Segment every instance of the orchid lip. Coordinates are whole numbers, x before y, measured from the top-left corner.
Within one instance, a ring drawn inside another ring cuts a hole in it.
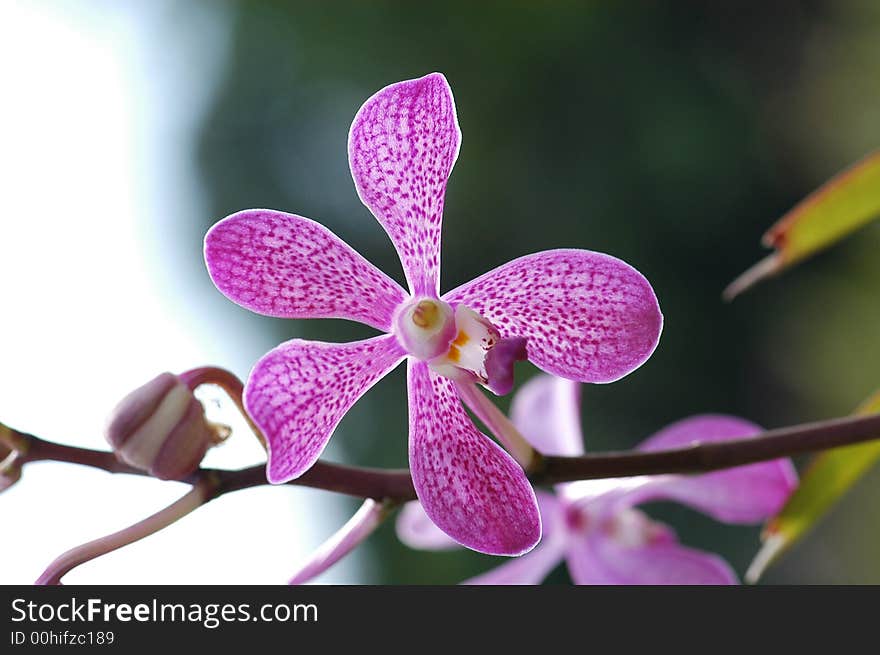
[[[426,361],[435,372],[454,381],[465,383],[478,383],[490,386],[490,372],[509,379],[503,381],[502,386],[508,389],[512,386],[512,358],[506,354],[500,358],[500,364],[490,360],[489,353],[500,344],[505,345],[496,327],[484,317],[462,304],[454,306],[434,298],[416,298],[404,304],[397,310],[394,321],[395,333],[401,345],[410,355],[419,360]],[[524,354],[514,358],[524,359]]]
[[[458,382],[475,382],[485,385],[490,381],[487,371],[487,355],[501,340],[500,334],[493,324],[476,312],[461,303],[454,308],[454,337],[449,343],[445,352],[440,353],[429,361],[431,368],[439,374]]]

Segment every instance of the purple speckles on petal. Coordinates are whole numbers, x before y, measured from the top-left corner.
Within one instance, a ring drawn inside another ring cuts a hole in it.
[[[442,298],[448,303],[465,303],[493,323],[504,338],[523,337],[527,339],[529,360],[547,372],[576,381],[602,383],[617,380],[644,363],[656,347],[662,327],[662,317],[656,297],[648,281],[636,270],[621,260],[604,254],[582,250],[561,249],[541,252],[511,261],[448,293]]]
[[[347,411],[368,389],[397,365],[405,355],[393,335],[383,336],[353,343],[339,344],[297,340],[288,341],[268,353],[256,364],[247,382],[244,397],[246,409],[267,439],[269,448],[268,480],[273,483],[282,483],[301,475],[317,460],[337,425]]]
[[[564,506],[550,493],[537,491],[536,495],[542,520],[543,532],[541,542],[531,551],[520,557],[514,558],[483,574],[465,581],[461,584],[470,585],[531,585],[540,584],[543,580],[565,557],[568,541],[564,525]]]
[[[432,372],[425,363],[410,360],[408,375],[410,422],[409,461],[414,484],[425,512],[436,525],[460,543],[477,551],[499,555],[519,555],[532,549],[541,537],[541,521],[534,492],[525,474],[516,462],[494,442],[477,430],[463,408],[450,381]]]
[[[399,286],[326,228],[307,218],[272,210],[252,209],[233,214],[212,227],[205,238],[205,256],[210,276],[218,289],[237,304],[261,314],[284,318],[347,318],[388,332],[395,309],[406,295]]]
[[[359,196],[389,234],[398,252],[413,295],[438,297],[439,289],[440,255],[440,234],[447,181],[458,154],[460,135],[452,93],[444,75],[435,73],[418,79],[400,82],[384,88],[368,99],[356,115],[350,130],[348,148],[351,171]]]

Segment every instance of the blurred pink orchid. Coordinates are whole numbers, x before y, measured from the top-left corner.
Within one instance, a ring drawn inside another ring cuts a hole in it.
[[[460,135],[452,93],[444,76],[437,73],[387,86],[370,98],[356,114],[347,142],[350,166],[358,195],[389,235],[401,259],[409,288],[409,294],[327,229],[307,218],[265,209],[245,210],[223,219],[206,234],[205,255],[209,272],[218,289],[237,304],[263,315],[288,318],[347,318],[384,331],[384,335],[344,345],[291,339],[265,355],[253,368],[245,388],[245,407],[268,440],[268,480],[278,484],[297,477],[313,466],[345,412],[375,383],[408,357],[409,421],[409,462],[417,495],[432,521],[460,544],[490,554],[518,555],[529,550],[539,541],[542,527],[534,493],[518,462],[473,425],[458,397],[484,398],[473,386],[478,383],[500,394],[511,390],[513,361],[524,356],[544,371],[583,382],[612,382],[640,366],[657,346],[663,318],[648,280],[627,264],[606,254],[570,249],[546,251],[513,260],[441,296],[439,292],[441,226],[446,185],[459,151]]]
[[[720,521],[732,524],[757,524],[779,511],[797,484],[797,476],[789,459],[780,459],[697,476],[669,475],[582,481],[557,485],[556,494],[537,492],[544,528],[543,541],[531,552],[470,580],[466,584],[538,584],[564,559],[576,584],[737,584],[737,577],[728,564],[718,556],[682,546],[669,526],[653,521],[634,506],[651,500],[671,500],[692,507]],[[514,398],[511,410],[513,422],[539,451],[547,454],[573,456],[583,454],[577,383],[542,375],[526,383]],[[659,450],[685,446],[697,441],[711,441],[745,437],[762,432],[760,427],[739,418],[719,415],[704,415],[688,418],[668,426],[641,444],[641,450]],[[415,548],[433,551],[457,546],[434,525],[416,501],[406,504],[398,519],[397,529],[400,540]]]

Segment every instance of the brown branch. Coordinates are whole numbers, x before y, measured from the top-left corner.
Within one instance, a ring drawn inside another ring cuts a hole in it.
[[[553,483],[589,479],[677,473],[701,473],[870,441],[880,438],[880,413],[866,416],[848,417],[770,430],[752,437],[704,443],[673,449],[648,452],[614,452],[578,457],[545,457],[542,466],[530,477],[534,483]]]
[[[30,434],[13,431],[16,436],[22,438],[25,445],[19,461],[23,464],[40,461],[57,461],[83,465],[103,470],[110,473],[123,473],[136,475],[149,476],[148,472],[133,467],[117,459],[114,453],[65,445],[45,440]]]
[[[326,462],[318,461],[308,471],[298,478],[285,484],[328,490],[362,498],[387,499],[402,501],[413,500],[417,497],[408,469],[378,469],[349,466]],[[234,491],[267,484],[264,464],[232,471],[228,470],[205,469],[201,470],[218,476],[217,496]]]
[[[536,484],[550,484],[576,480],[678,473],[700,473],[880,439],[880,413],[867,416],[849,417],[770,430],[756,436],[719,442],[697,443],[687,447],[651,452],[613,452],[577,457],[546,456],[539,459],[529,478]],[[417,498],[408,469],[374,469],[341,465],[318,461],[306,474],[286,484],[323,489],[358,497],[403,501]],[[113,453],[62,445],[12,430],[7,430],[5,442],[21,450],[21,464],[38,461],[61,461],[85,465],[114,473],[149,475],[118,461]],[[214,479],[212,498],[235,491],[267,484],[264,465],[236,470],[226,470],[201,468],[184,481],[193,484],[208,477]]]

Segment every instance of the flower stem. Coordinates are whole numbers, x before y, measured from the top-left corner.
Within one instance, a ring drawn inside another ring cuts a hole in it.
[[[95,450],[66,445],[44,440],[33,435],[12,430],[17,437],[20,444],[24,444],[20,460],[22,464],[41,461],[57,461],[83,465],[103,470],[110,473],[123,473],[136,475],[149,476],[148,472],[133,467],[118,460],[113,452]]]
[[[416,494],[409,471],[405,469],[382,469],[352,466],[318,461],[300,477],[285,483],[289,485],[321,489],[356,497],[404,501],[416,499]],[[235,491],[268,484],[265,472],[265,465],[259,465],[237,470],[202,469],[202,473],[209,473],[216,476],[219,481],[216,495],[221,495]]]
[[[696,438],[693,445],[667,450],[649,451],[615,452],[577,457],[546,457],[532,479],[547,482],[564,482],[588,479],[676,473],[702,473],[868,441],[880,439],[880,413],[870,415],[841,418],[770,430],[756,436],[729,440],[701,443]]]
[[[0,422],[0,445],[5,446],[6,449],[22,455],[27,451],[30,445],[30,436],[12,429]]]
[[[396,503],[389,501],[381,502],[368,498],[348,522],[314,552],[307,563],[291,578],[288,584],[293,585],[303,584],[307,582],[328,569],[364,541],[382,523]]]
[[[146,537],[170,525],[191,512],[212,498],[213,494],[209,484],[203,482],[192,487],[190,491],[169,506],[147,518],[122,530],[78,546],[64,553],[53,561],[34,583],[38,585],[60,585],[62,577],[75,567]]]
[[[701,473],[880,439],[880,413],[791,426],[768,431],[756,436],[719,442],[699,443],[698,438],[693,445],[674,449],[645,452],[612,452],[576,457],[542,456],[529,476],[534,484],[552,484],[569,481],[673,473]],[[324,489],[357,497],[406,501],[416,498],[409,472],[405,469],[387,470],[348,466],[318,461],[308,472],[286,484]],[[20,446],[25,442],[20,461],[22,465],[37,461],[61,461],[85,465],[115,473],[149,475],[118,462],[113,453],[61,445],[9,429],[7,436]],[[207,476],[217,482],[212,498],[235,491],[267,484],[264,464],[237,470],[199,469],[185,481],[195,483]]]
[[[231,372],[221,368],[208,366],[190,370],[178,375],[185,384],[193,391],[198,387],[205,384],[212,384],[220,387],[234,403],[241,414],[245,419],[265,451],[267,447],[265,438],[261,431],[252,420],[250,416],[245,409],[243,402],[243,396],[244,386],[241,380]]]
[[[540,462],[541,457],[532,447],[503,412],[472,383],[456,383],[456,388],[461,398],[480,420],[496,437],[526,472],[531,472]]]

